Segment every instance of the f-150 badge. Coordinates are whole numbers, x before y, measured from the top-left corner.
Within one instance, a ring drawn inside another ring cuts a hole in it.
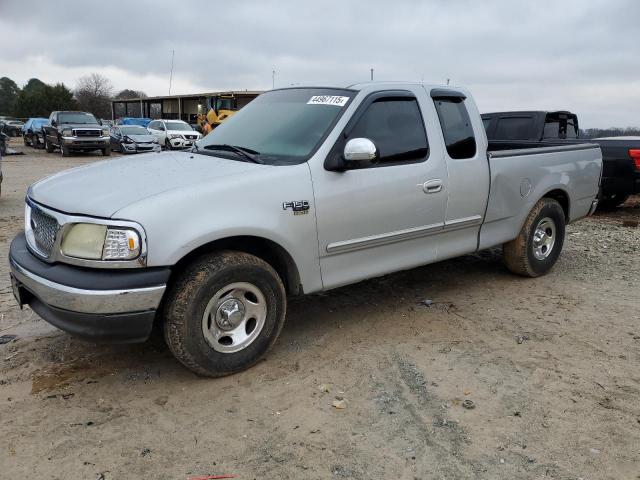
[[[282,206],[284,210],[291,209],[295,215],[303,215],[308,213],[310,208],[308,201],[304,200],[298,201],[283,202]]]

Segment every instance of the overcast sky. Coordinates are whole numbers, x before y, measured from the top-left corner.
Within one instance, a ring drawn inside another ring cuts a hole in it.
[[[273,69],[276,87],[313,83],[349,84],[369,79],[370,67],[375,69],[375,80],[420,80],[466,86],[471,89],[482,112],[525,109],[566,109],[578,113],[582,127],[640,126],[640,0],[563,0],[522,2],[511,0],[446,0],[279,1],[253,0],[229,2],[200,1],[48,1],[0,0],[0,76],[9,76],[21,86],[32,76],[49,83],[61,81],[73,89],[78,77],[94,71],[108,76],[117,90],[129,88],[155,95],[168,94],[171,51],[176,50],[172,93],[193,93],[223,89],[271,89]]]

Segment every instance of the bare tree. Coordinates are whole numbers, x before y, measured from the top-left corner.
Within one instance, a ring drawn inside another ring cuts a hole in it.
[[[109,79],[98,73],[92,73],[83,77],[78,80],[76,89],[74,93],[79,106],[83,110],[92,113],[99,118],[111,118],[111,112],[110,101],[113,95],[113,87]]]
[[[117,93],[115,97],[117,99],[128,99],[145,98],[147,97],[146,93],[142,91],[138,91],[130,89],[125,89]]]

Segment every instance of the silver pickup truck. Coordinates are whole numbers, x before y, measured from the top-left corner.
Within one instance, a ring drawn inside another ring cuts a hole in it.
[[[467,90],[419,83],[366,83],[343,88],[286,88],[263,94],[187,152],[168,152],[101,162],[56,174],[30,186],[26,199],[25,232],[13,239],[10,255],[13,289],[20,305],[27,304],[48,322],[75,335],[100,340],[126,342],[145,341],[155,323],[162,326],[167,344],[178,360],[198,374],[215,377],[251,367],[274,343],[284,324],[288,296],[318,292],[393,272],[502,245],[507,269],[532,278],[549,272],[563,248],[565,225],[588,215],[595,210],[602,165],[600,148],[591,144],[488,152],[486,135],[476,106]]]

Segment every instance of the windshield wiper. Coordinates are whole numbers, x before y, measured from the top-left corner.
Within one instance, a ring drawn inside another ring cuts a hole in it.
[[[265,163],[257,156],[261,154],[254,150],[244,147],[226,144],[213,144],[202,147],[207,150],[222,150],[231,151],[241,156],[254,163],[261,164]]]

